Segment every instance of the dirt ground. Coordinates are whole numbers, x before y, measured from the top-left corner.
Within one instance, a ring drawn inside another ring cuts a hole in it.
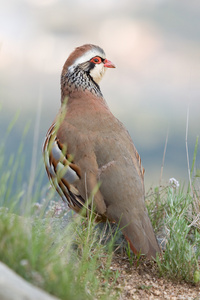
[[[149,299],[166,299],[175,300],[177,299],[200,300],[200,286],[196,286],[182,282],[180,283],[171,281],[171,280],[160,277],[158,273],[154,263],[149,261],[141,261],[137,267],[135,262],[131,267],[129,261],[127,258],[115,255],[112,262],[110,269],[113,272],[119,272],[119,276],[116,283],[116,288],[119,292],[120,296],[119,300],[126,300],[133,299],[135,300],[140,299],[144,300]]]

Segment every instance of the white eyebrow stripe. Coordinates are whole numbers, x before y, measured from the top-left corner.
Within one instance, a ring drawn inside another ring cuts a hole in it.
[[[99,56],[103,58],[104,59],[106,58],[104,53],[100,51],[97,50],[99,49],[93,48],[95,49],[91,49],[84,53],[81,57],[77,58],[71,66],[69,66],[68,70],[70,71],[74,69],[74,67],[80,64],[88,61],[92,58],[96,56]]]

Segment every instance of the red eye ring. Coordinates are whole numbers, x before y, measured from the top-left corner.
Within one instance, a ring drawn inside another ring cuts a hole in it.
[[[94,57],[89,61],[95,64],[99,64],[103,61],[102,60],[100,57],[96,56],[97,57]]]

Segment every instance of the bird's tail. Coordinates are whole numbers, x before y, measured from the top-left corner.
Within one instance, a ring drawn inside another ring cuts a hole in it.
[[[156,258],[156,253],[160,253],[160,248],[157,241],[153,228],[148,215],[147,212],[143,215],[143,219],[141,218],[137,219],[132,217],[132,219],[128,218],[122,216],[120,223],[120,227],[126,239],[129,243],[130,247],[134,254],[136,254],[136,255],[140,253],[146,255],[149,259],[153,258],[151,257]]]

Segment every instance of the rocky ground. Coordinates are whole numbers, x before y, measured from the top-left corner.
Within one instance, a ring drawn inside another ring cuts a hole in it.
[[[131,267],[128,259],[116,255],[113,260],[112,264],[110,268],[112,272],[119,272],[119,276],[117,280],[115,288],[119,290],[120,296],[120,300],[126,300],[133,299],[135,300],[140,299],[144,300],[149,299],[167,299],[174,300],[178,299],[199,300],[200,298],[200,287],[184,283],[185,282],[176,282],[159,276],[156,266],[153,262],[145,261],[141,261],[137,267],[135,262]]]

